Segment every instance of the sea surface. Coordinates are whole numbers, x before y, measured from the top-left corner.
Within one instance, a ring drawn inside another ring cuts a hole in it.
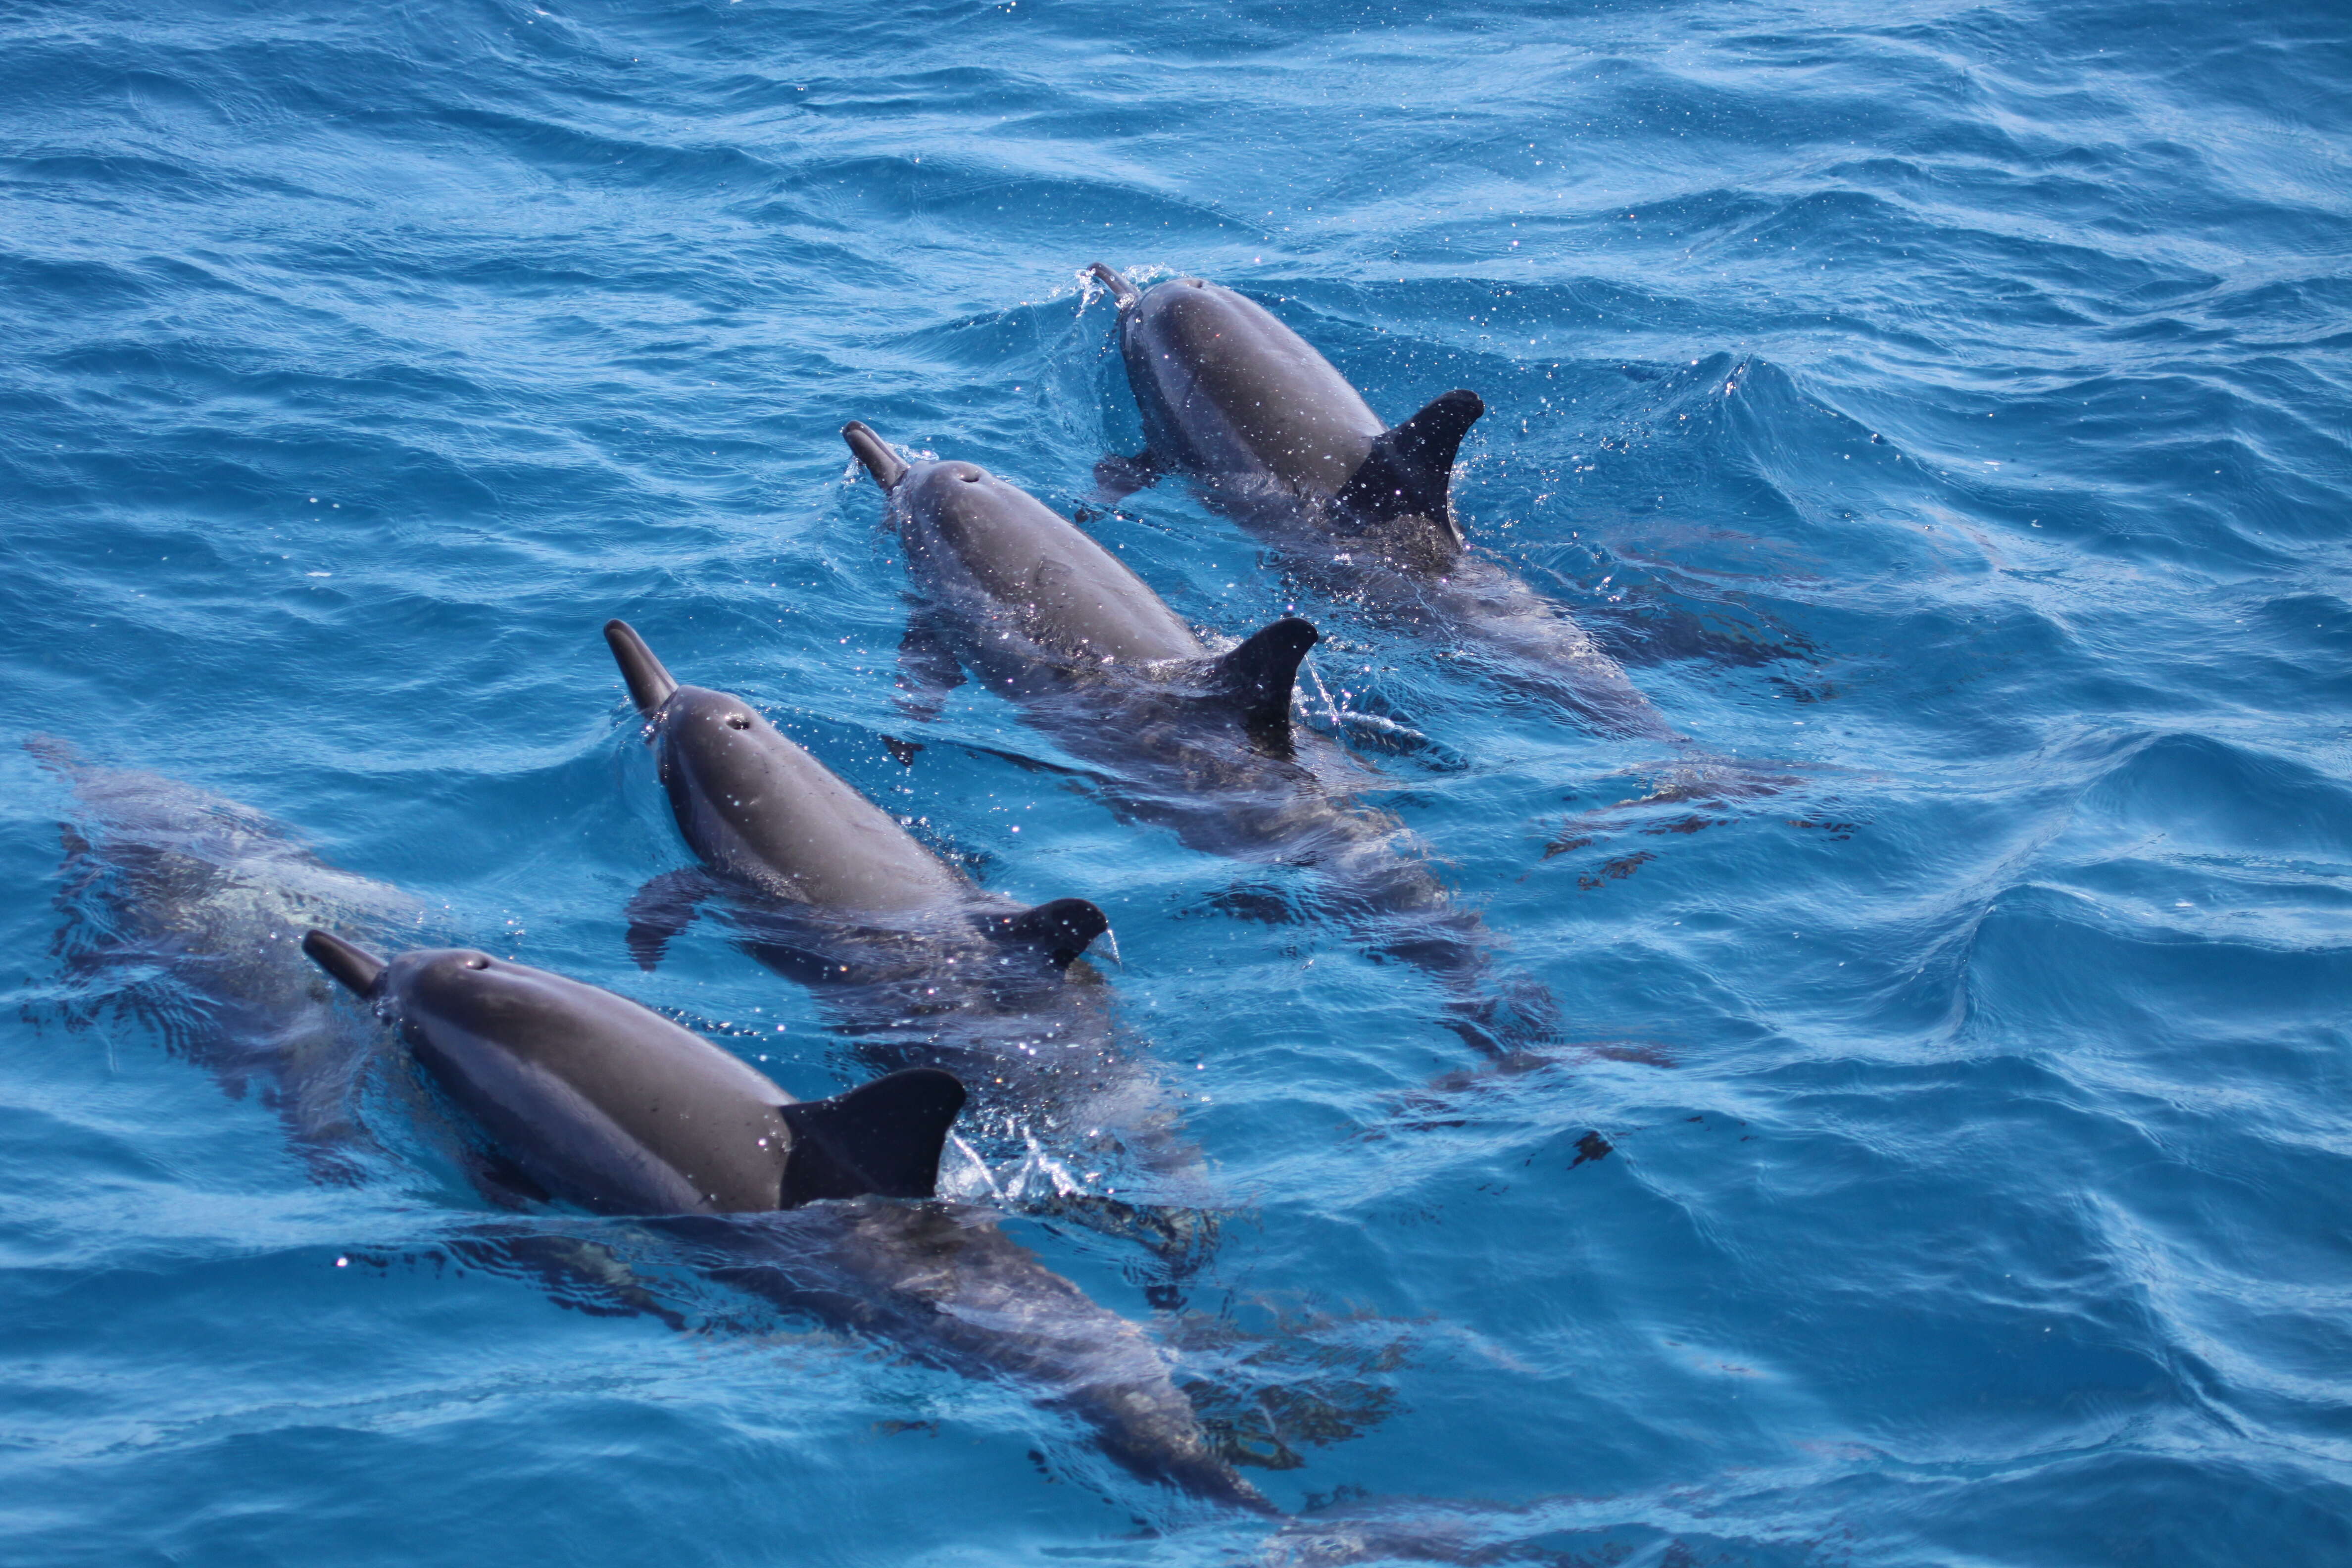
[[[2352,1560],[2352,26],[2341,0],[1469,4],[457,0],[401,5],[0,3],[0,1555],[12,1564],[1198,1564],[1426,1561],[1672,1568],[2340,1564]],[[806,1095],[862,1077],[816,1000],[698,927],[650,974],[623,947],[625,901],[686,859],[598,627],[629,618],[684,679],[734,690],[1006,896],[1093,898],[1116,922],[1116,1012],[1205,1153],[1222,1224],[1191,1271],[1024,1194],[1115,1182],[1045,1149],[961,1176],[1045,1262],[1145,1328],[1289,1522],[1224,1515],[1092,1459],[1083,1426],[1024,1394],[674,1271],[665,1312],[501,1260],[483,1235],[583,1222],[486,1205],[391,1059],[352,1083],[323,1132],[271,1074],[272,1001],[225,1005],[277,905],[209,951],[131,937],[176,915],[93,900],[129,831],[91,804],[126,769],[164,796],[422,931],[610,986],[708,1030]],[[1265,872],[1123,818],[1011,704],[968,685],[926,719],[896,681],[909,583],[837,430],[851,417],[1074,508],[1192,624],[1233,637],[1295,608],[1321,626],[1303,720],[1363,748],[1370,786],[1559,1012],[1549,1038],[1496,1058],[1444,1028],[1440,988],[1328,920],[1251,918]],[[1462,654],[1283,580],[1247,535],[1174,480],[1100,508],[1092,466],[1140,441],[1094,260],[1143,279],[1203,274],[1266,302],[1396,420],[1454,385],[1486,397],[1454,491],[1465,531],[1584,620],[1684,741],[1592,734]],[[1762,782],[1724,799],[1660,798],[1697,756]]]

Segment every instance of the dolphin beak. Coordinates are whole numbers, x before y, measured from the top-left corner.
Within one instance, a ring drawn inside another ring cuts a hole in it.
[[[625,620],[608,620],[604,629],[606,640],[617,662],[632,697],[642,714],[652,716],[679,686],[638,634]]]
[[[909,466],[870,427],[859,421],[852,421],[843,428],[842,435],[854,454],[886,493],[895,490],[909,470]]]
[[[313,929],[306,933],[301,944],[303,952],[344,987],[363,999],[374,995],[387,966],[383,959],[323,930]]]

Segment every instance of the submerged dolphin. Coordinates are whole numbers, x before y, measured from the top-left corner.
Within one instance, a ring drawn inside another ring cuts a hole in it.
[[[298,1151],[320,1178],[347,1182],[358,1174],[354,1158],[375,1146],[356,1116],[355,1102],[382,1041],[331,1001],[331,986],[299,952],[299,931],[325,921],[376,937],[421,934],[426,911],[403,891],[325,864],[287,826],[249,807],[161,774],[91,765],[62,741],[38,736],[26,749],[75,792],[77,820],[62,828],[67,858],[58,904],[67,918],[55,950],[88,1005],[117,1005],[153,1025],[170,1049],[210,1072],[233,1097],[253,1092],[279,1114]]]
[[[852,422],[843,436],[884,492],[922,603],[909,634],[909,660],[929,663],[932,648],[1013,700],[1066,752],[1102,769],[1108,803],[1127,817],[1166,825],[1192,847],[1272,865],[1312,867],[1323,902],[1377,952],[1419,964],[1449,988],[1447,1024],[1484,1048],[1507,1051],[1549,1029],[1550,1003],[1536,985],[1519,985],[1514,1018],[1487,992],[1493,941],[1475,912],[1456,905],[1398,818],[1348,798],[1370,779],[1323,737],[1291,724],[1292,687],[1301,660],[1318,637],[1314,627],[1295,616],[1276,621],[1222,655],[1213,654],[1157,595],[1109,552],[1031,495],[967,461],[908,462],[867,426]]]
[[[303,938],[305,954],[395,1023],[419,1062],[512,1163],[552,1196],[606,1215],[638,1215],[699,1250],[712,1277],[857,1329],[883,1332],[918,1355],[957,1371],[1015,1380],[1046,1404],[1088,1421],[1103,1451],[1135,1474],[1221,1503],[1267,1513],[1271,1506],[1210,1447],[1192,1406],[1136,1326],[1097,1306],[978,1214],[944,1205],[880,1202],[932,1198],[940,1152],[966,1093],[951,1074],[922,1068],[895,1073],[824,1100],[802,1102],[721,1048],[614,993],[470,950],[416,951],[385,961],[322,930]],[[775,1226],[740,1220],[813,1204],[831,1211],[807,1224]]]
[[[735,696],[677,682],[631,626],[614,620],[604,633],[658,755],[660,775],[682,835],[703,865],[653,879],[630,904],[628,946],[647,969],[706,900],[719,897],[746,952],[817,990],[863,1058],[877,1066],[935,1065],[953,1070],[972,1087],[983,1132],[1008,1142],[1038,1131],[1089,1154],[1123,1151],[1157,1176],[1194,1175],[1200,1153],[1175,1133],[1173,1111],[1155,1074],[1119,1047],[1105,986],[1077,959],[1109,926],[1098,906],[1073,897],[1025,909],[985,893]]]
[[[1106,463],[1097,473],[1108,490],[1131,489],[1171,470],[1192,477],[1207,500],[1276,547],[1286,570],[1388,620],[1432,636],[1468,639],[1499,658],[1498,678],[1550,699],[1601,730],[1633,736],[1675,738],[1662,716],[1580,625],[1463,536],[1451,513],[1450,481],[1459,445],[1485,405],[1471,390],[1447,391],[1400,426],[1388,427],[1329,362],[1255,300],[1200,279],[1175,279],[1141,291],[1105,263],[1090,268],[1117,300],[1119,348],[1150,445],[1139,457]]]

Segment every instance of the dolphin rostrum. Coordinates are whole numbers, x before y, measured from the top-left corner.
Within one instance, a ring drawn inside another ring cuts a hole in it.
[[[1150,445],[1138,458],[1107,461],[1097,473],[1107,492],[1131,490],[1171,470],[1192,477],[1207,500],[1276,547],[1286,571],[1422,635],[1466,639],[1495,656],[1497,679],[1549,699],[1596,727],[1621,734],[1674,740],[1673,730],[1581,626],[1464,537],[1452,513],[1449,485],[1461,442],[1486,406],[1474,391],[1448,390],[1399,426],[1388,427],[1330,363],[1259,303],[1197,277],[1173,279],[1140,290],[1106,264],[1090,268],[1118,303],[1119,348]]]
[[[1380,953],[1415,963],[1447,986],[1447,1024],[1483,1048],[1506,1053],[1548,1032],[1551,1004],[1539,986],[1513,976],[1514,1008],[1503,1009],[1488,990],[1492,941],[1476,913],[1457,904],[1397,817],[1349,798],[1372,777],[1326,739],[1291,721],[1293,681],[1318,632],[1296,616],[1276,621],[1223,654],[1213,654],[1161,598],[1109,551],[1025,491],[964,460],[908,462],[867,426],[852,422],[844,437],[888,498],[889,514],[920,597],[901,661],[918,678],[946,685],[966,669],[1015,702],[1067,752],[1100,768],[1108,803],[1126,816],[1171,827],[1189,847],[1268,865],[1311,867],[1323,901]]]

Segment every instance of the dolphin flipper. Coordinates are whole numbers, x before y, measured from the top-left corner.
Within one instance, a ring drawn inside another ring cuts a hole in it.
[[[625,942],[630,954],[643,971],[652,972],[662,959],[670,942],[684,931],[697,916],[700,903],[719,889],[711,876],[698,868],[680,868],[663,873],[648,880],[631,900],[625,911],[628,925]]]
[[[888,1075],[826,1100],[783,1104],[777,1109],[794,1136],[782,1181],[787,1203],[871,1195],[924,1200],[935,1195],[939,1161],[950,1130],[966,1100],[966,1089],[954,1076],[938,1068],[913,1068]]]
[[[1161,465],[1154,453],[1147,449],[1131,457],[1107,457],[1097,463],[1093,471],[1096,483],[1095,500],[1098,504],[1112,505],[1130,494],[1156,484],[1162,474]]]
[[[1354,515],[1371,521],[1412,515],[1432,518],[1451,532],[1448,508],[1449,481],[1462,439],[1486,409],[1475,392],[1458,389],[1444,393],[1408,420],[1379,436],[1364,461],[1336,497],[1339,506]]]
[[[938,616],[927,606],[919,606],[912,612],[899,645],[897,684],[905,694],[897,700],[899,710],[909,717],[925,723],[939,718],[947,694],[965,682],[962,667],[946,640]]]
[[[1291,616],[1265,626],[1216,660],[1214,679],[1219,694],[1236,707],[1248,728],[1258,730],[1287,726],[1297,673],[1305,654],[1320,639],[1317,629],[1304,619]]]

